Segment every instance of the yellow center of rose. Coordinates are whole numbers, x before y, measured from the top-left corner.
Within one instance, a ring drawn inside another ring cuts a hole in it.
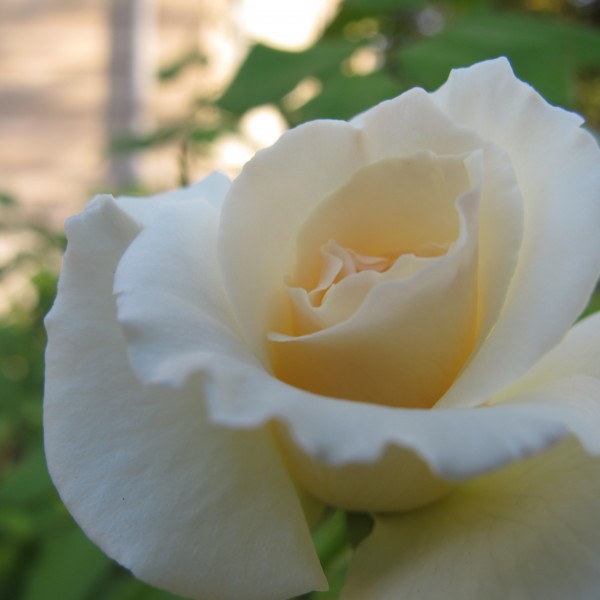
[[[297,387],[326,396],[392,406],[430,408],[450,386],[472,350],[477,328],[477,196],[462,156],[440,157],[424,151],[408,158],[383,160],[355,172],[345,185],[324,200],[304,225],[298,238],[296,266],[285,279],[287,299],[279,309],[270,338],[270,355],[275,376]]]
[[[372,257],[359,254],[351,249],[343,248],[337,245],[334,240],[330,240],[326,245],[322,246],[323,262],[321,274],[318,285],[308,293],[308,299],[313,307],[321,306],[326,294],[346,277],[365,271],[385,272],[389,269],[392,263],[391,259],[383,257]]]

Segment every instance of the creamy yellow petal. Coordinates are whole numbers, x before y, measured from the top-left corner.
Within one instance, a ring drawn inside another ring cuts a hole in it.
[[[462,219],[461,237],[452,250],[407,279],[382,282],[375,286],[357,312],[349,319],[335,326],[307,335],[295,337],[274,332],[270,336],[270,358],[275,375],[293,386],[326,396],[379,404],[417,408],[429,408],[439,399],[450,385],[471,351],[476,336],[477,290],[478,194],[474,191],[465,193],[456,203]]]
[[[581,128],[582,119],[577,115],[549,105],[528,85],[517,80],[505,58],[453,71],[447,83],[432,95],[434,103],[463,126],[472,128],[492,140],[509,156],[523,200],[524,212],[523,241],[509,292],[493,329],[459,379],[439,405],[447,407],[479,405],[525,372],[560,340],[583,309],[600,274],[600,237],[597,232],[600,221],[600,150],[592,136]],[[502,249],[501,237],[493,244],[499,257]],[[497,219],[502,231],[506,231],[505,219]]]
[[[600,513],[597,508],[600,491],[600,459],[587,456],[573,443],[564,443],[551,450],[460,487],[440,502],[420,510],[395,516],[377,517],[374,531],[359,548],[352,560],[342,600],[444,599],[449,600],[483,599],[496,600],[564,600],[568,598],[596,600],[600,584],[600,562],[597,555],[600,542]]]

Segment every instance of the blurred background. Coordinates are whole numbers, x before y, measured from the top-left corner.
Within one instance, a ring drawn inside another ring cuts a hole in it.
[[[233,177],[257,150],[274,142],[286,128],[313,118],[349,118],[368,107],[416,85],[433,90],[445,81],[450,69],[501,55],[508,56],[518,76],[534,85],[550,102],[584,114],[591,132],[600,132],[600,0],[2,0],[0,7],[0,599],[5,600],[157,600],[175,597],[138,583],[91,544],[67,515],[47,474],[43,452],[41,420],[44,335],[42,320],[51,305],[64,246],[63,223],[67,216],[79,211],[94,193],[150,194],[192,182],[217,167]],[[321,599],[337,597],[335,581],[332,592],[311,595]],[[600,308],[599,295],[594,296],[587,313]]]

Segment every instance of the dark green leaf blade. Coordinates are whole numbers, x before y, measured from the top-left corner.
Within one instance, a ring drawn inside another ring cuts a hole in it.
[[[254,46],[232,83],[217,102],[219,107],[230,112],[240,115],[255,106],[277,102],[294,88],[299,82],[308,77],[328,77],[339,70],[340,64],[356,49],[356,44],[343,40],[323,40],[305,51],[297,53],[280,51],[261,45]]]

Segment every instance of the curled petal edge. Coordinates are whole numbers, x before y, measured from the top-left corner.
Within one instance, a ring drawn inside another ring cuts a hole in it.
[[[552,393],[552,402],[545,402],[538,394],[534,402],[529,402],[526,393],[519,401],[474,409],[450,409],[416,410],[391,408],[335,399],[306,392],[281,382],[264,369],[221,315],[216,312],[204,315],[208,321],[223,323],[216,331],[213,348],[198,349],[197,340],[206,334],[206,325],[185,295],[172,294],[174,289],[201,289],[210,294],[209,286],[202,285],[202,267],[185,276],[198,278],[194,285],[168,286],[145,287],[145,292],[157,300],[135,314],[135,323],[131,321],[132,312],[126,310],[129,301],[136,303],[126,290],[119,292],[118,313],[128,346],[130,362],[141,381],[168,387],[193,387],[204,396],[210,417],[216,424],[231,428],[255,428],[270,423],[279,423],[286,434],[302,452],[319,463],[335,467],[351,464],[365,464],[382,460],[389,449],[404,448],[413,453],[416,459],[426,464],[432,475],[448,481],[462,481],[547,448],[570,434],[581,435],[581,429],[565,418],[565,414],[577,414],[584,406],[593,411],[600,392],[598,380],[589,377],[570,393],[568,384],[572,377],[562,381],[560,391],[548,389],[543,393]],[[167,211],[146,230],[146,235],[156,228],[155,235],[164,240],[163,227],[173,228],[173,218],[181,231],[187,221],[190,234],[194,231],[184,202],[177,214]],[[169,328],[155,326],[170,319],[183,320],[195,329],[185,337],[186,343],[164,344]],[[183,235],[169,244],[173,260],[187,253]],[[147,244],[144,263],[151,270],[153,252],[158,252],[165,261],[164,249]],[[147,235],[135,239],[130,250],[143,243]],[[161,302],[160,294],[168,294],[168,302]],[[559,411],[555,405],[562,402],[566,406]]]

